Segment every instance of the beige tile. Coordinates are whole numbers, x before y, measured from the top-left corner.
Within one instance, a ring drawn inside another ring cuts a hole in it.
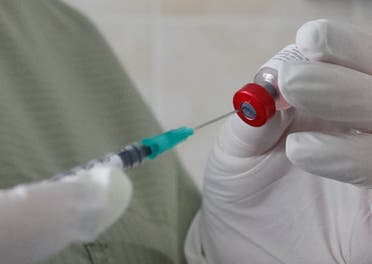
[[[263,15],[270,14],[275,7],[279,4],[273,1],[273,4],[269,5],[264,1],[257,2],[253,1],[237,0],[177,0],[161,0],[161,9],[164,14],[169,15],[213,15],[217,14],[222,15],[247,15],[251,14],[256,15]]]
[[[81,11],[89,16],[96,16],[117,14],[121,14],[122,16],[131,15],[144,15],[153,14],[158,11],[158,6],[159,0],[103,0],[62,0],[65,2]]]
[[[262,1],[256,0],[161,0],[161,10],[163,14],[170,15],[219,15],[262,16],[292,16],[312,18],[343,15],[347,15],[351,6],[352,1],[342,0],[328,0],[324,1],[312,0],[287,0],[283,1],[273,0]]]

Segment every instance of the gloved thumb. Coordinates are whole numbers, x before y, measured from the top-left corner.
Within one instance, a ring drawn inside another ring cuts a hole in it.
[[[220,131],[217,143],[222,151],[231,156],[238,157],[247,157],[261,155],[276,145],[284,132],[293,119],[294,115],[294,109],[290,109],[285,111],[278,111],[274,117],[261,127],[251,127],[244,122],[236,115],[229,118]]]

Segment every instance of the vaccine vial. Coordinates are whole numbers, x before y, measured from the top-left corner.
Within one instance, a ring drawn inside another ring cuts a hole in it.
[[[264,125],[266,121],[273,117],[276,111],[284,110],[290,107],[290,106],[283,97],[280,92],[278,85],[278,70],[281,64],[286,62],[305,61],[309,61],[299,50],[295,44],[291,44],[283,49],[263,65],[260,68],[254,78],[253,83],[249,83],[235,93],[233,100],[234,108],[240,111],[236,112],[243,121],[252,126],[258,127]]]

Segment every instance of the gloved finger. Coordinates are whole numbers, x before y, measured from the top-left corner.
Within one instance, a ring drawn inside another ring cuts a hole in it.
[[[243,197],[249,196],[261,191],[284,175],[288,167],[284,165],[288,161],[284,153],[284,138],[282,136],[288,126],[291,122],[294,114],[293,111],[288,111],[278,112],[275,117],[263,126],[258,128],[249,126],[242,121],[237,116],[228,119],[224,125],[210,154],[205,171],[204,186],[204,197],[208,200],[213,200],[218,199],[227,202],[237,201]]]
[[[371,172],[372,168],[371,162],[372,150],[372,134],[335,133],[307,132],[299,132],[288,135],[286,143],[286,154],[288,158],[295,166],[299,167],[305,171],[319,176],[370,188],[372,187],[372,176]]]
[[[298,109],[316,117],[332,121],[347,122],[361,122],[372,123],[372,76],[344,67],[332,64],[317,62],[311,63],[286,63],[281,66],[279,70],[279,86],[283,96],[291,105]]]
[[[365,33],[358,28],[352,25],[322,19],[320,20],[310,21],[303,25],[297,32],[296,39],[296,43],[301,52],[311,60],[327,62],[340,65],[354,69],[368,74],[372,74],[372,55],[371,51],[372,47],[372,34]]]
[[[252,127],[243,122],[237,115],[235,115],[228,119],[222,128],[217,139],[217,143],[220,147],[222,151],[229,155],[237,157],[245,157],[261,155],[274,146],[293,119],[294,115],[294,109],[290,109],[286,111],[277,112],[274,117],[261,127]]]

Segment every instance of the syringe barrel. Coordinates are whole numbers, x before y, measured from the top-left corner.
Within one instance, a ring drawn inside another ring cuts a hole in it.
[[[122,166],[124,170],[135,168],[141,164],[145,158],[153,159],[162,153],[171,149],[185,140],[194,133],[194,129],[187,127],[180,127],[180,128],[167,131],[150,138],[143,139],[141,143],[135,142],[126,146],[117,153],[110,153],[99,159],[92,160],[83,165],[75,167],[68,171],[57,175],[51,179],[56,180],[66,176],[71,176],[83,171],[89,170],[99,165],[108,165],[106,164],[121,162]]]
[[[103,165],[112,163],[116,163],[120,161],[124,170],[130,169],[139,166],[143,161],[145,157],[151,155],[151,151],[149,147],[135,142],[135,143],[126,146],[118,153],[110,153],[106,155],[101,158],[92,160],[82,165],[73,168],[67,171],[54,176],[50,180],[55,181],[53,180],[58,180],[65,177],[72,176],[76,175],[83,171],[88,171],[99,165]]]

